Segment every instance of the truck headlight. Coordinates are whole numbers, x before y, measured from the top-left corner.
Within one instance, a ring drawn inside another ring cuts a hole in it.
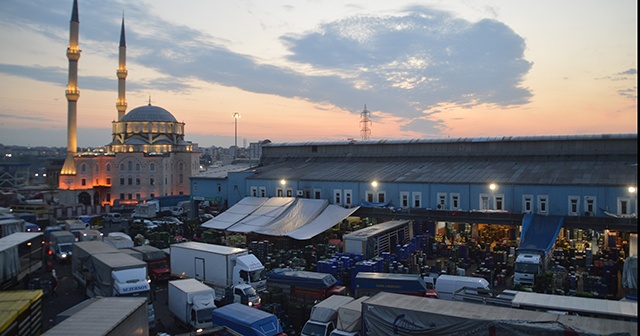
[[[249,307],[252,307],[253,305],[253,303],[249,301],[248,304]]]

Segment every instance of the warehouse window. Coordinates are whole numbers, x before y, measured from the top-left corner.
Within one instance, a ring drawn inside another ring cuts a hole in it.
[[[568,215],[573,216],[578,216],[580,211],[579,206],[579,196],[572,195],[574,196],[568,196]]]
[[[538,198],[538,213],[542,214],[546,214],[548,211],[548,203],[547,205],[548,200],[548,196],[546,195],[539,195]]]
[[[421,192],[414,192],[412,193],[413,201],[413,207],[416,208],[420,208],[422,207],[421,202]]]
[[[350,206],[352,205],[352,190],[348,189],[344,190],[344,196],[345,200],[344,205],[349,207]]]
[[[333,203],[338,205],[341,204],[341,190],[337,189],[334,191]]]
[[[522,196],[522,208],[524,213],[531,213],[532,211],[532,209],[533,195],[530,195],[526,194]]]
[[[409,206],[409,192],[401,192],[400,195],[401,204],[399,205],[403,208],[408,208]]]

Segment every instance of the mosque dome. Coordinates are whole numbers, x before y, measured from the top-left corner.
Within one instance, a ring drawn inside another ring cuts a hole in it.
[[[138,107],[126,113],[121,122],[171,122],[175,123],[177,121],[173,115],[168,111],[158,106],[154,106],[150,105],[142,106]]]

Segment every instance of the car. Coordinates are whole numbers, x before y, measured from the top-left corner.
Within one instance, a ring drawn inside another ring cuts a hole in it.
[[[200,214],[199,217],[200,222],[203,223],[212,219],[215,217],[211,214],[207,213],[202,213],[204,214]]]
[[[183,222],[177,218],[175,217],[170,216],[166,216],[159,219],[160,221],[168,223],[168,224],[183,225]]]
[[[25,231],[28,232],[41,232],[42,230],[40,226],[39,225],[27,222],[26,224],[25,222]]]
[[[155,222],[154,224],[151,220],[145,219],[136,219],[132,222],[135,224],[141,224],[148,230],[155,230],[159,227]]]
[[[112,213],[108,213],[103,216],[103,218],[104,222],[109,223],[119,223],[122,221],[122,217],[120,213],[114,213],[116,212]]]

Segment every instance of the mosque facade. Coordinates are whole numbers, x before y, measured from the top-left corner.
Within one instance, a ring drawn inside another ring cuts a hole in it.
[[[77,64],[80,57],[79,40],[79,20],[77,0],[74,0],[70,28],[70,42],[67,51],[69,62],[69,80],[66,91],[68,104],[67,155],[59,176],[58,190],[59,202],[63,204],[106,205],[115,205],[136,204],[141,199],[161,196],[189,194],[189,178],[199,171],[199,154],[196,144],[185,140],[185,123],[179,121],[167,110],[151,104],[135,108],[127,112],[127,104],[125,94],[127,72],[126,65],[126,49],[124,17],[122,21],[119,49],[119,63],[116,72],[118,80],[117,119],[112,122],[112,141],[103,148],[85,153],[77,153],[77,132],[76,127],[77,109],[80,92],[77,85]]]

